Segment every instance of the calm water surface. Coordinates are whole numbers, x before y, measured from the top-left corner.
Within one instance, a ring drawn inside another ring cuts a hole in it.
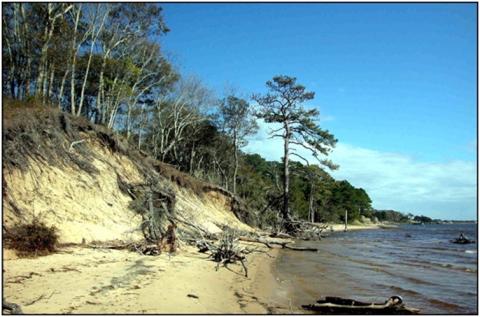
[[[477,240],[477,228],[475,224],[447,224],[445,225],[405,225],[395,229],[368,230],[333,234],[328,238],[317,242],[299,242],[298,245],[314,246],[320,249],[319,253],[288,251],[282,252],[276,264],[276,271],[283,284],[291,290],[292,304],[297,305],[312,303],[317,299],[326,296],[338,296],[368,301],[382,302],[392,295],[401,295],[408,306],[420,308],[422,314],[477,314],[477,244],[460,245],[448,242],[462,232],[470,238]]]

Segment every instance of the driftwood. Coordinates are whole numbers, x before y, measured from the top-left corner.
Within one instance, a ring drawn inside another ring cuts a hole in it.
[[[327,297],[324,299],[318,300],[315,304],[309,305],[301,305],[304,309],[317,312],[323,314],[338,314],[343,315],[347,314],[351,315],[356,314],[381,315],[394,314],[400,314],[404,315],[411,314],[417,314],[421,311],[414,308],[406,307],[403,302],[403,299],[399,296],[393,296],[383,303],[367,303],[354,300],[335,297]]]
[[[245,252],[245,250],[240,248],[238,241],[239,240],[236,234],[233,230],[227,229],[223,233],[216,245],[205,240],[197,241],[197,246],[200,252],[204,253],[210,251],[210,258],[217,263],[216,269],[217,271],[222,263],[225,268],[228,264],[233,263],[240,262],[243,268],[245,273],[245,277],[248,277],[248,270],[245,264],[246,258],[247,257],[243,254],[252,251],[250,250]]]
[[[198,237],[199,239],[218,240],[218,239],[217,235],[213,234],[202,228],[192,223],[178,217],[174,216],[169,216],[168,218],[172,221],[176,221],[180,223],[184,224],[194,229],[199,233]]]
[[[157,244],[140,243],[138,244],[132,244],[129,249],[140,254],[145,255],[155,256],[161,254],[161,247]]]
[[[279,232],[275,232],[269,235],[272,238],[291,239],[295,239],[294,238],[293,236],[286,233]]]
[[[239,240],[247,242],[260,243],[266,245],[269,249],[275,248],[271,245],[279,245],[283,248],[292,250],[297,251],[306,251],[317,252],[318,250],[317,248],[307,247],[299,247],[288,245],[292,243],[291,241],[284,242],[272,240],[262,239],[253,238],[249,237],[245,237],[241,236]]]
[[[450,240],[451,243],[462,244],[470,244],[475,243],[475,240],[470,239],[467,237],[462,234],[464,233],[461,233],[459,237],[453,240]]]
[[[21,307],[17,304],[11,303],[8,302],[3,299],[2,304],[2,314],[7,315],[5,314],[12,315],[23,314]]]
[[[82,140],[75,141],[71,143],[69,148],[69,152],[73,152],[71,151],[73,150],[75,145],[82,143],[86,141],[85,139],[80,139]]]
[[[297,239],[306,240],[320,240],[327,236],[322,232],[329,227],[328,225],[316,224],[311,222],[291,220],[290,225],[295,229],[292,233]]]
[[[142,241],[138,242],[133,242],[129,243],[119,242],[108,242],[106,243],[98,242],[86,245],[85,247],[95,249],[100,249],[121,250],[127,250],[138,253],[142,255],[149,255],[151,256],[160,255],[162,251],[162,243],[149,243],[146,241]],[[169,249],[172,250],[172,247]]]

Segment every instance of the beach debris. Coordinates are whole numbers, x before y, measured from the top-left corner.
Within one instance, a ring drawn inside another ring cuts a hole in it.
[[[291,220],[290,225],[293,229],[293,231],[287,234],[282,232],[276,234],[276,236],[280,238],[283,236],[292,236],[297,239],[308,241],[313,240],[320,240],[328,235],[323,232],[330,227],[326,224],[307,222],[309,221],[295,220]]]
[[[177,228],[176,224],[172,221],[170,225],[168,225],[166,233],[161,237],[160,241],[160,245],[161,249],[166,249],[171,253],[176,252],[176,250],[178,246],[178,242],[176,237],[176,233],[175,229]]]
[[[271,233],[269,236],[273,238],[289,239],[293,239],[295,238],[291,235],[286,233],[280,232],[273,232],[275,233]]]
[[[198,296],[194,294],[187,294],[187,297],[198,299],[199,299],[199,296]]]
[[[178,240],[176,234],[176,230],[177,226],[172,220],[171,223],[167,228],[166,232],[162,233],[160,238],[156,241],[150,241],[146,239],[138,242],[124,242],[120,240],[106,241],[103,242],[95,241],[85,246],[94,249],[107,249],[122,250],[126,249],[144,255],[156,256],[161,254],[163,250],[164,251],[168,251],[170,253],[176,252],[178,245]]]
[[[136,252],[140,254],[145,255],[156,256],[161,254],[161,247],[157,244],[153,244],[145,242],[140,242],[142,243],[135,243],[130,246],[129,250],[132,251]]]
[[[303,251],[318,252],[318,248],[308,247],[304,247],[292,246],[293,241],[290,240],[285,242],[271,239],[246,237],[242,236],[238,238],[240,239],[239,240],[247,242],[260,243],[266,245],[269,249],[275,248],[271,245],[279,245],[283,248],[292,250],[297,251]]]
[[[451,240],[452,243],[461,244],[470,244],[475,243],[475,240],[470,239],[467,237],[462,233],[460,233],[459,237],[453,240]]]
[[[25,306],[29,306],[34,304],[39,301],[43,299],[50,299],[54,294],[58,293],[57,291],[53,291],[47,298],[45,295],[46,294],[43,294],[31,301],[25,304]]]
[[[248,277],[248,270],[245,264],[246,258],[245,254],[250,252],[245,249],[241,248],[238,242],[239,241],[238,234],[234,230],[230,229],[225,229],[222,234],[220,238],[216,244],[211,243],[205,240],[201,240],[197,242],[197,246],[199,249],[199,251],[204,253],[208,251],[210,252],[210,257],[213,261],[217,262],[216,270],[218,270],[221,263],[225,268],[229,264],[240,262],[243,268],[245,273],[245,277]]]
[[[2,314],[5,315],[14,315],[23,314],[21,307],[17,304],[8,302],[3,297],[2,304]]]
[[[302,305],[302,308],[308,310],[326,314],[338,314],[343,315],[348,314],[352,315],[357,314],[384,315],[393,314],[400,314],[404,315],[421,313],[419,309],[408,307],[404,304],[401,296],[395,295],[386,300],[384,303],[369,303],[358,301],[351,299],[346,299],[338,297],[326,297],[317,301],[315,304],[306,305]]]
[[[22,275],[16,276],[11,279],[7,280],[6,283],[23,283],[26,279],[30,279],[34,276],[41,276],[43,275],[35,272],[30,272],[29,275]]]

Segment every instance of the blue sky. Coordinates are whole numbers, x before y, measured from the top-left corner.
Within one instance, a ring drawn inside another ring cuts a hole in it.
[[[476,121],[477,65],[476,4],[184,4],[163,4],[165,18],[171,32],[160,40],[164,51],[183,74],[195,74],[220,96],[227,86],[232,86],[245,96],[265,92],[265,82],[279,73],[294,76],[309,89],[316,92],[316,98],[307,106],[319,108],[321,114],[320,125],[329,130],[340,140],[331,158],[342,167],[332,175],[338,179],[347,179],[355,186],[365,188],[372,198],[374,207],[381,209],[386,208],[443,218],[476,219]],[[267,141],[268,127],[261,123],[262,130],[251,139],[245,151],[259,153],[268,159],[280,159],[281,153],[276,142]]]

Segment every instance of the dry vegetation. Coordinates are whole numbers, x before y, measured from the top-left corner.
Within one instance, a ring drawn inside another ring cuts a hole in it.
[[[34,219],[33,223],[25,224],[20,224],[8,229],[4,228],[4,234],[3,236],[5,245],[8,247],[16,250],[18,255],[27,257],[30,256],[45,255],[54,252],[57,244],[58,238],[57,230],[54,226],[48,227],[38,219]]]
[[[50,165],[71,165],[72,162],[81,169],[89,173],[97,173],[96,169],[90,162],[94,154],[89,150],[87,145],[88,141],[97,140],[113,152],[125,154],[131,158],[137,163],[137,167],[146,175],[151,175],[152,170],[181,187],[186,188],[201,196],[206,192],[213,190],[208,184],[178,170],[174,166],[153,159],[146,154],[129,145],[125,139],[103,126],[94,124],[82,117],[72,116],[53,106],[45,106],[33,99],[27,102],[3,98],[3,141],[4,145],[3,162],[4,168],[17,168],[24,171],[29,168],[29,159],[37,160]]]

